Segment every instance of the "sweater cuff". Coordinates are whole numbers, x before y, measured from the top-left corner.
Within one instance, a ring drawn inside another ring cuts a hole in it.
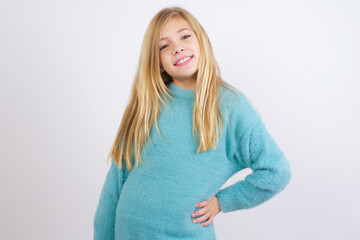
[[[221,190],[215,195],[217,196],[220,208],[223,213],[239,210],[239,208],[235,209],[234,210],[234,206],[237,204],[233,202],[235,201],[233,194],[235,186],[233,185],[231,185]]]

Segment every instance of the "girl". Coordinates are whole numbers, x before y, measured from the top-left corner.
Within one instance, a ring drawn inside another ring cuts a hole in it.
[[[94,220],[94,239],[120,239],[124,240],[147,239],[169,239],[208,240],[215,239],[213,220],[220,211],[224,213],[254,207],[270,199],[283,190],[290,180],[291,174],[289,163],[265,127],[259,114],[252,106],[244,94],[222,80],[207,34],[193,15],[179,7],[164,8],[154,16],[147,29],[143,40],[139,64],[132,86],[130,100],[126,108],[115,140],[107,160],[112,159],[100,197]],[[220,190],[221,186],[233,175],[244,168],[251,168],[253,172],[241,181]]]

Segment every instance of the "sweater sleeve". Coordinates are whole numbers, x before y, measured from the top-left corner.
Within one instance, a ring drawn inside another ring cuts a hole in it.
[[[291,179],[291,173],[290,166],[285,156],[267,130],[258,112],[255,111],[245,96],[241,94],[239,104],[235,106],[234,113],[230,119],[233,127],[231,141],[233,141],[234,150],[232,155],[240,170],[246,168],[252,168],[252,174],[248,175],[245,180],[241,180],[232,185],[220,190],[216,195],[222,212],[227,212],[251,208],[257,206],[270,199],[284,189]]]
[[[107,173],[106,177],[100,196],[94,219],[94,240],[114,240],[115,221],[116,211],[117,206],[120,195],[121,190],[124,182],[124,175],[125,164],[120,170],[112,157],[111,166]]]

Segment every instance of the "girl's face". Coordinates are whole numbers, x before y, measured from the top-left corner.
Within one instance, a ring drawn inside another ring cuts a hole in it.
[[[179,16],[175,16],[168,20],[160,36],[160,41],[159,45],[160,51],[160,67],[162,72],[165,71],[173,78],[174,83],[185,88],[195,89],[196,80],[195,73],[197,73],[200,54],[200,48],[198,40],[193,30],[185,19]]]

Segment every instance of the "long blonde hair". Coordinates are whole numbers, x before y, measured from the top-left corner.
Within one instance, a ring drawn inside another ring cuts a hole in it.
[[[205,31],[195,17],[183,8],[177,7],[169,7],[161,10],[151,20],[146,30],[142,44],[139,62],[132,86],[129,102],[124,112],[116,137],[109,154],[107,161],[113,157],[115,162],[122,168],[122,161],[125,160],[128,170],[132,170],[133,166],[132,156],[136,159],[136,167],[139,161],[144,165],[141,156],[141,151],[145,144],[147,138],[151,142],[149,135],[151,127],[155,124],[158,133],[161,139],[165,141],[161,136],[157,123],[157,118],[161,108],[160,102],[167,106],[168,98],[174,99],[169,94],[168,84],[172,81],[171,76],[166,73],[161,73],[160,68],[160,51],[158,45],[161,33],[164,26],[169,19],[175,16],[181,16],[188,22],[194,31],[198,39],[200,47],[200,53],[199,66],[196,76],[196,84],[194,105],[193,112],[193,132],[198,148],[197,153],[205,151],[211,148],[215,149],[224,126],[223,118],[222,118],[218,104],[218,93],[221,85],[231,90],[236,88],[223,81],[220,75],[220,71],[214,56],[211,44]],[[221,124],[221,132],[219,133],[219,124]],[[200,144],[198,141],[199,136]]]

